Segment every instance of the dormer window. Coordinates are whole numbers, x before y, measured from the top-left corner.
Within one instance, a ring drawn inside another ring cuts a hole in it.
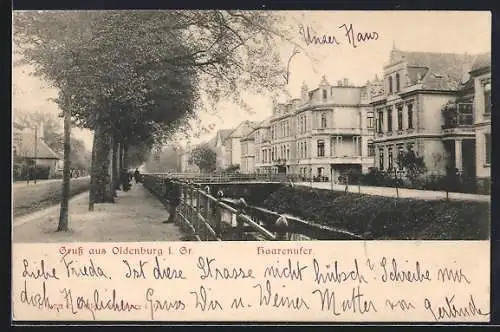
[[[400,77],[399,73],[396,73],[396,92],[400,91]]]
[[[322,91],[323,100],[326,100],[327,98],[327,91],[328,90],[324,89]]]
[[[392,76],[389,76],[388,78],[389,90],[389,94],[392,94],[393,92],[393,85]]]

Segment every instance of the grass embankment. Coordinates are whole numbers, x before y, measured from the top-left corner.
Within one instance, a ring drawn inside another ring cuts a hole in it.
[[[371,239],[388,240],[480,240],[489,238],[490,228],[490,204],[486,202],[440,201],[431,201],[412,199],[398,199],[387,197],[350,193],[346,193],[320,189],[296,187],[285,187],[270,195],[262,204],[266,208],[282,213],[288,213],[307,220],[344,229],[360,235],[364,235]]]
[[[60,203],[62,194],[62,181],[53,181],[45,183],[41,182],[36,184],[17,185],[13,187],[13,197],[12,201],[13,207],[13,214],[15,217],[27,214]],[[70,197],[71,197],[89,190],[90,186],[90,177],[72,179],[70,185]]]

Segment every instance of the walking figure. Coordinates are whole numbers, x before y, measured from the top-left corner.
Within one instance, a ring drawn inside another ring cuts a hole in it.
[[[141,182],[141,175],[137,167],[134,173],[134,177],[135,181],[136,184]]]

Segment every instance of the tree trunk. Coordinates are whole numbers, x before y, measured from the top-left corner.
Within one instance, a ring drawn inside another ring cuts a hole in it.
[[[114,139],[113,135],[107,134],[108,148],[108,153],[106,161],[106,168],[107,168],[105,185],[104,190],[105,194],[105,203],[114,203],[114,199],[115,195],[113,177],[113,157],[114,143]]]
[[[125,141],[123,151],[123,168],[127,170],[128,172],[128,145]]]
[[[69,109],[64,111],[64,149],[63,172],[62,195],[61,200],[59,222],[58,226],[57,231],[68,231],[68,211],[69,207],[70,185],[70,168],[71,164],[70,157],[71,143],[70,145],[71,133],[71,110]]]
[[[120,190],[121,179],[122,167],[122,143],[120,140],[117,144],[116,149],[116,179],[115,188],[116,190]]]
[[[113,140],[112,151],[112,184],[113,193],[114,197],[117,197],[116,191],[119,187],[119,170],[118,153],[119,143],[116,137],[116,135]]]
[[[106,197],[106,184],[109,179],[108,169],[110,160],[109,157],[110,151],[109,138],[104,125],[98,121],[94,132],[93,157],[91,175],[91,192],[89,204],[89,210],[93,210],[93,203],[102,203],[109,202],[109,195]]]

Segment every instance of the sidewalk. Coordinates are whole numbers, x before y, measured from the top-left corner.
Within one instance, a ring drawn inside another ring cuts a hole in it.
[[[439,191],[421,190],[399,188],[398,190],[400,198],[411,198],[427,200],[441,200],[446,198],[446,192]],[[349,185],[348,192],[391,197],[397,197],[396,189],[387,187],[373,187],[367,186]],[[492,196],[486,195],[481,195],[462,193],[455,193],[449,192],[449,200],[466,201],[471,201],[490,202]],[[321,189],[332,189],[332,184],[328,182],[311,182],[299,182],[296,185]],[[345,191],[345,185],[341,185],[333,184],[333,190],[338,191]]]
[[[172,224],[161,223],[168,218],[168,214],[162,203],[160,202],[141,185],[133,184],[132,189],[127,192],[118,191],[118,197],[115,204],[96,204],[93,212],[88,212],[88,192],[74,197],[69,202],[69,232],[56,232],[59,216],[59,206],[54,206],[47,209],[13,219],[13,242],[39,242],[43,243],[54,242],[130,242],[153,241],[179,241],[183,235],[179,228]]]
[[[33,180],[30,180],[29,185],[25,180],[21,181],[16,181],[11,183],[13,188],[22,187],[26,187],[35,186],[41,184],[46,184],[51,183],[58,182],[62,183],[62,179],[38,179],[35,184]],[[78,178],[74,178],[72,179],[77,179],[90,178],[90,176],[83,176]]]

